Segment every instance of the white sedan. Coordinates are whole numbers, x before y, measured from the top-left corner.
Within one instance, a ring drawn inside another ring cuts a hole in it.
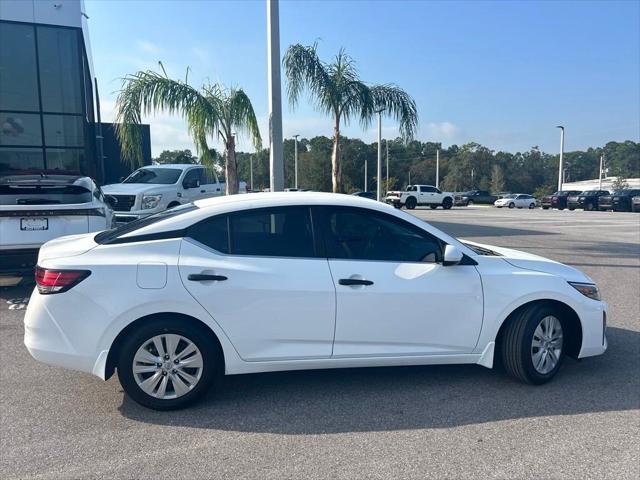
[[[531,209],[535,208],[536,204],[536,200],[533,196],[526,194],[510,194],[502,197],[495,201],[494,205],[499,208],[505,207],[512,208],[526,208]]]
[[[460,241],[409,214],[380,203],[353,196],[302,192],[297,194],[265,193],[200,200],[108,231],[53,240],[41,248],[35,288],[25,318],[25,344],[33,357],[46,363],[87,372],[107,380],[116,370],[125,392],[138,403],[156,409],[180,408],[200,397],[215,380],[215,373],[235,374],[302,369],[467,363],[491,368],[498,353],[508,373],[525,382],[538,385],[554,377],[566,355],[579,358],[602,354],[606,348],[606,308],[592,279],[574,268],[523,252]]]

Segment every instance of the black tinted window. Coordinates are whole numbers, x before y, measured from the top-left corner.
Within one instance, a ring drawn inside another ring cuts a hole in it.
[[[421,192],[435,192],[435,188],[426,186],[421,186],[420,189]]]
[[[442,250],[440,241],[431,235],[408,223],[385,214],[361,209],[327,209],[324,230],[328,258],[406,262],[441,262]]]
[[[187,235],[201,243],[208,246],[213,249],[223,253],[229,253],[229,243],[228,218],[225,214],[224,216],[216,216],[200,222],[194,226],[190,227]]]
[[[133,183],[156,184],[173,184],[177,182],[183,170],[172,168],[153,168],[142,168],[135,171],[124,180],[123,183]]]
[[[198,180],[202,185],[203,169],[199,168],[195,168],[197,169],[192,169],[188,171],[185,175],[183,182],[183,185],[187,185],[195,180]]]
[[[275,208],[251,210],[230,215],[229,219],[231,246],[231,254],[265,256],[294,257],[311,257],[315,256],[312,230],[309,209],[305,207],[281,207]]]

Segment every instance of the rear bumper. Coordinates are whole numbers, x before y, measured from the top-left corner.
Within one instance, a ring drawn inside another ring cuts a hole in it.
[[[37,262],[39,249],[37,248],[27,248],[23,249],[0,250],[0,276],[25,276],[33,274],[33,270]]]

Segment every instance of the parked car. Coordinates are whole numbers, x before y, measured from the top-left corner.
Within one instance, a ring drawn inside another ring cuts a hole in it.
[[[143,167],[133,172],[121,183],[104,186],[102,191],[115,198],[116,202],[114,207],[117,222],[129,222],[182,204],[189,203],[198,199],[224,195],[225,191],[225,183],[219,181],[215,172],[201,165],[187,164],[163,164]],[[240,191],[246,194],[246,182],[240,182]]]
[[[607,346],[605,332],[606,308],[592,279],[574,268],[527,253],[457,240],[414,216],[378,202],[347,195],[320,193],[270,193],[199,200],[104,232],[51,241],[41,249],[36,276],[37,286],[29,302],[25,318],[25,345],[33,357],[48,364],[80,370],[107,380],[115,371],[127,395],[144,406],[162,410],[182,407],[202,396],[220,371],[228,375],[283,370],[349,367],[467,363],[493,368],[496,351],[510,374],[527,383],[542,384],[554,377],[566,354],[579,358],[602,354]]]
[[[42,172],[38,174],[25,174],[0,177],[0,275],[10,275],[21,276],[32,273],[37,260],[38,251],[42,244],[57,237],[105,230],[112,227],[113,213],[108,199],[91,178],[78,175]]]
[[[640,212],[640,196],[636,196],[632,197],[632,211],[635,212]]]
[[[356,196],[373,200],[377,200],[377,194],[373,192],[369,191],[360,191],[352,193],[352,195]]]
[[[408,185],[405,191],[391,191],[386,194],[384,201],[392,205],[397,208],[405,207],[411,210],[420,205],[427,205],[434,209],[441,205],[443,209],[450,209],[454,203],[454,194],[449,192],[443,192],[431,185]]]
[[[640,189],[622,189],[613,192],[612,194],[600,197],[599,202],[599,210],[602,211],[610,210],[632,212],[632,198],[635,196],[640,195]]]
[[[582,192],[579,190],[570,190],[564,191],[558,191],[550,195],[542,197],[541,201],[541,205],[543,209],[555,208],[561,210],[565,209],[567,206],[567,198],[570,196],[578,195]]]
[[[589,211],[598,210],[599,198],[605,195],[609,195],[609,192],[604,190],[588,190],[576,195],[571,195],[567,197],[567,206],[569,210],[573,210],[579,208]]]
[[[498,208],[507,207],[511,209],[514,208],[525,208],[532,209],[536,207],[536,200],[533,196],[526,194],[508,194],[499,199],[494,202],[494,205]]]
[[[499,198],[496,196],[491,194],[490,192],[481,190],[471,190],[473,191],[464,192],[456,196],[456,205],[467,206],[477,204],[493,204]]]

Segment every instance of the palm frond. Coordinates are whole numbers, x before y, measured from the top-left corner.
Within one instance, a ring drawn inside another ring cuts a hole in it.
[[[256,151],[262,150],[262,141],[256,116],[253,107],[249,98],[242,89],[231,89],[228,100],[228,108],[230,124],[230,128],[247,132],[251,138],[251,140]]]
[[[417,130],[418,117],[417,108],[414,99],[406,92],[395,85],[390,84],[371,86],[371,93],[373,100],[374,110],[384,109],[386,113],[399,122],[401,135],[405,141],[412,139]]]

